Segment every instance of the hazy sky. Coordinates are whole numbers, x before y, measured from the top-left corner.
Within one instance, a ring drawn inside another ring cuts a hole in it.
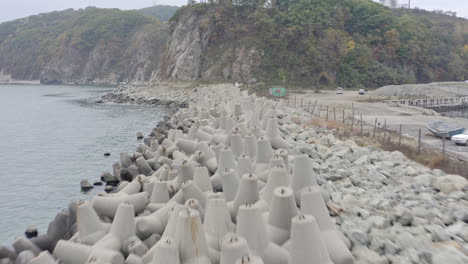
[[[156,4],[179,5],[185,4],[188,0],[0,0],[0,22],[2,22],[24,17],[31,15],[59,10],[63,10],[69,8],[83,8],[89,6],[93,6],[107,8],[134,9],[146,7]],[[429,10],[441,10],[456,11],[459,16],[468,18],[468,0],[411,0],[413,7],[417,7]],[[399,2],[406,2],[409,0],[399,0]]]

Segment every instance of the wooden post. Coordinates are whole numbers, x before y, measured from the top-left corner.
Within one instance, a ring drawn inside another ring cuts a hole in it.
[[[361,121],[360,119],[361,125],[361,137],[363,134],[363,119],[362,114],[361,112],[360,117]]]
[[[401,146],[402,129],[402,124],[400,124],[399,131],[398,148],[399,147]]]
[[[296,106],[296,95],[294,98],[294,109]]]
[[[383,135],[383,140],[381,141],[385,142],[386,136],[386,120],[384,120]]]
[[[317,98],[314,104],[313,109],[311,114],[313,115],[317,104],[318,99],[317,101]]]
[[[422,152],[421,151],[421,129],[419,129],[418,144],[418,153]]]
[[[326,119],[328,122],[329,118],[329,107],[327,104],[327,112]]]
[[[354,114],[354,103],[352,103],[352,115],[351,130],[351,136],[353,132],[354,122],[354,117],[355,119]]]
[[[345,109],[343,108],[342,122],[344,125],[345,123]]]
[[[301,103],[300,107],[302,108],[303,102],[303,98],[304,100],[303,96],[301,99]]]
[[[333,108],[334,116],[334,121],[336,121],[336,108]]]
[[[373,136],[375,138],[377,123],[377,118],[376,118],[374,123]]]
[[[311,103],[311,101],[309,101],[308,108],[307,107],[307,112],[309,112]]]
[[[320,105],[319,108],[318,116],[319,118],[321,113],[322,107],[322,105]]]

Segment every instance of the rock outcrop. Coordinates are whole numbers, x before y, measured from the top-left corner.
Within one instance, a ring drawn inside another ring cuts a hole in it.
[[[193,12],[184,12],[181,16],[173,21],[172,28],[171,37],[158,73],[154,76],[154,80],[174,80],[178,81],[205,80],[212,80],[223,81],[227,80],[251,83],[256,81],[255,73],[260,65],[261,59],[262,51],[256,47],[248,44],[248,42],[237,40],[229,44],[230,40],[224,40],[220,42],[213,43],[215,25],[213,20],[208,14]]]

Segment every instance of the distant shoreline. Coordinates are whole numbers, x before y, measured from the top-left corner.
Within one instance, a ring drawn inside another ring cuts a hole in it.
[[[0,85],[5,84],[41,84],[40,81],[41,80],[9,80],[7,81],[0,81]]]

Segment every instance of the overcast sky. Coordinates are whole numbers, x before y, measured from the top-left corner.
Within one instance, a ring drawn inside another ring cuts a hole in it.
[[[150,6],[154,4],[181,5],[185,4],[188,0],[0,0],[0,22],[3,22],[36,14],[71,8],[83,8],[89,6],[93,6],[107,8],[136,9]],[[439,10],[454,11],[458,13],[458,16],[468,18],[468,0],[411,0],[413,7],[417,7],[429,10]],[[406,2],[409,0],[399,0],[399,2]]]

